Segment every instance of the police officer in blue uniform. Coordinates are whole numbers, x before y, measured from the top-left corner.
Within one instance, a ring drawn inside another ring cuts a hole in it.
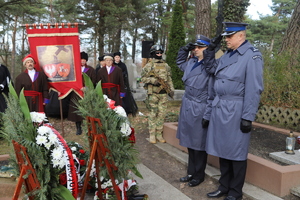
[[[212,110],[208,129],[206,147],[206,153],[219,157],[221,176],[219,180],[219,186],[217,190],[206,194],[210,198],[217,198],[226,195],[228,196],[223,200],[238,200],[242,199],[242,189],[244,184],[246,173],[248,149],[252,124],[255,119],[263,89],[263,63],[262,54],[246,40],[246,28],[248,24],[233,22],[224,22],[225,26],[225,32],[214,41],[204,52],[204,62],[208,71],[214,71],[215,77],[214,91],[216,95],[212,103]],[[215,59],[214,52],[214,48],[221,39],[224,35],[226,43],[228,49],[220,59]]]
[[[207,127],[202,127],[202,120],[204,117],[208,121],[210,118],[210,111],[209,102],[213,100],[213,74],[206,73],[203,62],[203,51],[207,48],[210,43],[210,39],[202,35],[197,35],[195,43],[190,43],[180,49],[177,56],[177,65],[184,73],[182,80],[185,86],[185,92],[182,98],[182,102],[181,106],[177,132],[177,137],[179,140],[181,146],[187,147],[189,156],[188,163],[187,176],[180,178],[180,182],[187,182],[190,187],[196,186],[203,182],[205,177],[205,170],[207,162],[207,154],[205,150]],[[187,59],[188,55],[191,50],[193,51],[193,56],[189,59]]]

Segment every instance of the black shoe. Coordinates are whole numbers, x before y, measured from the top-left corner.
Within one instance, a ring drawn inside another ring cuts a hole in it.
[[[82,134],[81,123],[82,122],[76,122],[76,126],[77,132],[76,130],[76,135],[81,135]]]
[[[180,180],[178,181],[183,182],[188,182],[192,180],[192,175],[187,175],[187,176],[180,178]]]
[[[243,197],[237,198],[232,196],[228,196],[223,200],[241,200],[242,198]]]
[[[208,193],[207,192],[207,197],[212,198],[217,198],[227,194],[228,193],[223,192],[219,190],[216,190],[216,191]]]
[[[203,180],[191,179],[193,180],[189,181],[188,186],[193,187],[198,185],[203,182]]]

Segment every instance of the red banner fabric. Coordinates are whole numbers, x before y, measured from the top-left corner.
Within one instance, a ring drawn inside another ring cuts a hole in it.
[[[37,29],[39,28],[26,27],[30,47],[30,51],[36,62],[36,70],[42,69],[48,77],[48,81],[50,88],[60,93],[59,99],[62,99],[68,95],[72,90],[82,97],[84,93],[80,90],[83,86],[80,58],[80,54],[79,35],[77,27],[61,28],[52,28],[50,27]]]

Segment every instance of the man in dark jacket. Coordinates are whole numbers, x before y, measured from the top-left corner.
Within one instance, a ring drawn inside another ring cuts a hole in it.
[[[76,130],[76,135],[81,135],[82,133],[81,125],[82,123],[83,118],[75,112],[77,109],[75,103],[76,101],[77,103],[80,98],[80,96],[73,91],[70,94],[70,100],[68,114],[68,120],[75,122],[77,131]],[[84,51],[80,53],[81,55],[81,69],[82,73],[86,73],[90,78],[94,85],[96,84],[96,74],[94,68],[88,65],[87,64],[88,58],[88,54]]]
[[[187,147],[189,155],[187,174],[187,176],[180,178],[180,182],[187,182],[190,187],[196,186],[203,182],[205,177],[205,171],[207,160],[207,154],[205,149],[208,121],[210,117],[210,111],[211,111],[209,102],[213,100],[213,75],[206,73],[203,62],[203,51],[207,48],[210,43],[210,39],[202,35],[197,35],[195,43],[190,43],[180,49],[177,56],[177,65],[184,73],[182,80],[185,86],[185,92],[182,98],[182,102],[181,106],[177,132],[177,137],[180,141],[181,146]],[[193,51],[194,56],[187,60],[188,55],[190,51]],[[205,127],[202,127],[202,119],[205,118]]]
[[[23,64],[26,68],[26,70],[17,76],[15,82],[15,89],[18,95],[24,87],[24,95],[26,98],[27,103],[30,111],[43,112],[44,112],[44,105],[49,102],[48,82],[47,77],[44,73],[43,71],[37,71],[34,66],[35,62],[35,61],[31,54],[28,54],[23,60]]]
[[[5,65],[0,64],[0,112],[4,112],[7,107],[6,100],[5,102],[4,93],[7,97],[9,90],[8,86],[11,81],[11,77],[9,71]]]

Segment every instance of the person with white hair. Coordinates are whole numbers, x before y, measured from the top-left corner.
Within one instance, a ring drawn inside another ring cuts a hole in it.
[[[103,94],[105,94],[111,99],[115,101],[115,105],[118,106],[118,105],[122,105],[122,98],[126,96],[125,90],[123,76],[121,68],[118,67],[113,65],[114,60],[112,55],[109,54],[104,56],[104,59],[106,66],[98,70],[97,75],[97,82],[101,81],[103,92]]]

